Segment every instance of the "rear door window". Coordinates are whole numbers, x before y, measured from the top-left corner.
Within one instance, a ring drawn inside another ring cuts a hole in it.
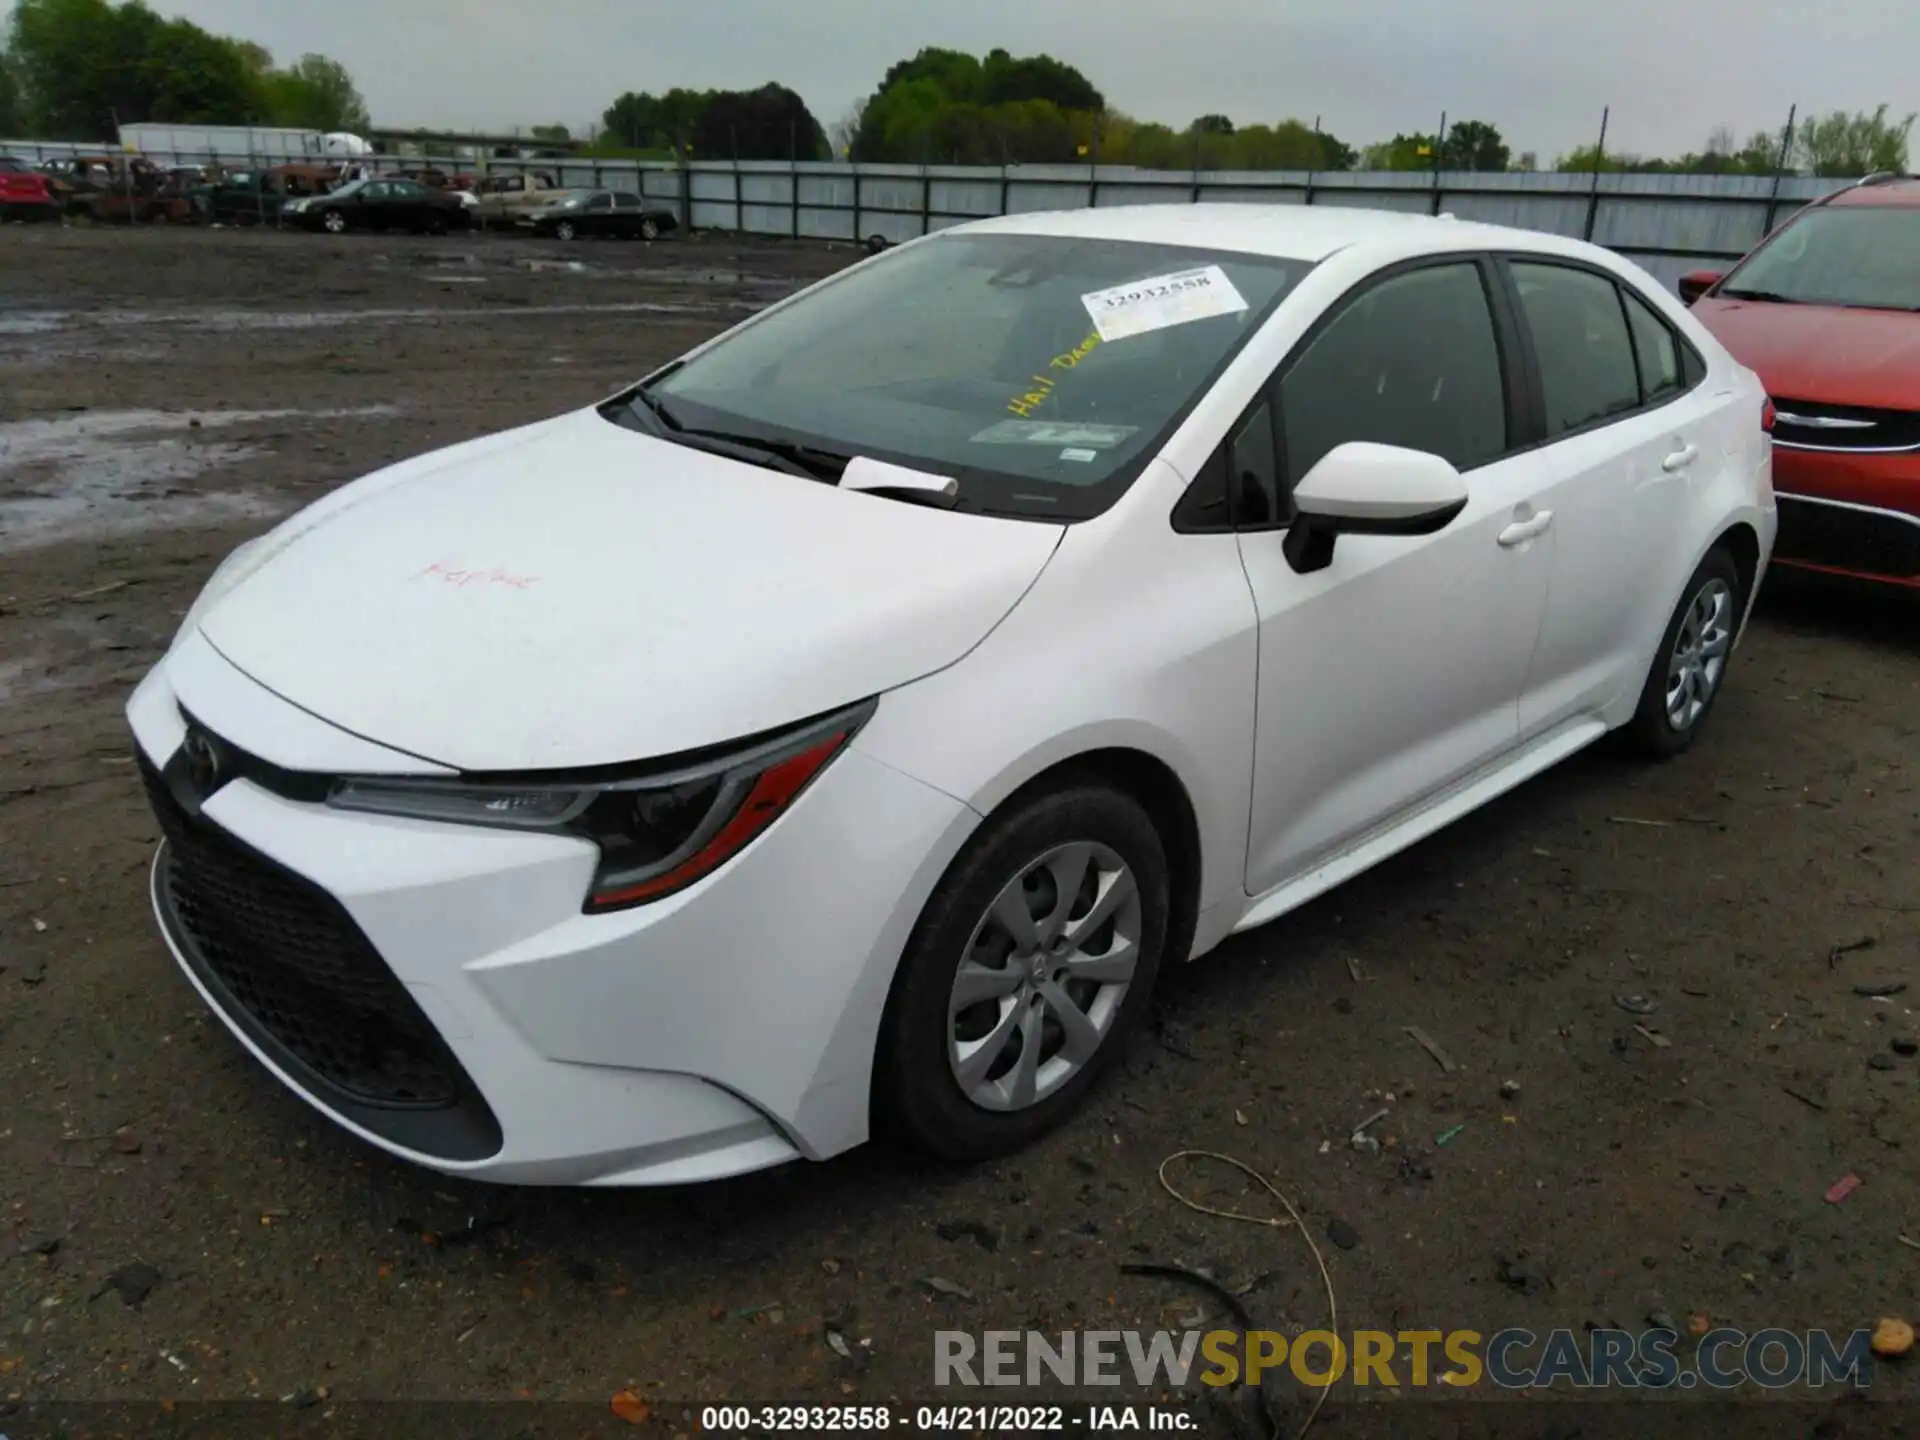
[[[1591,271],[1547,263],[1515,262],[1511,268],[1536,354],[1542,383],[1546,437],[1549,441],[1636,409],[1642,402],[1635,352],[1619,291],[1612,280]]]
[[[1681,393],[1685,388],[1678,345],[1674,334],[1646,303],[1622,287],[1641,383],[1643,403],[1653,403]]]

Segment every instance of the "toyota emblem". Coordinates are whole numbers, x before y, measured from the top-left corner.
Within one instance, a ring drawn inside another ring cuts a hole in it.
[[[223,780],[220,756],[217,748],[209,736],[200,730],[189,730],[182,744],[182,753],[187,773],[196,791],[203,796],[211,794]]]

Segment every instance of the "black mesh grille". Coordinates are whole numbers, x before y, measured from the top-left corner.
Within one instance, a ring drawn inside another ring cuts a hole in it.
[[[1894,578],[1920,577],[1920,525],[1883,515],[1783,496],[1778,496],[1779,522],[1775,558]]]
[[[461,1068],[406,990],[336,900],[263,857],[205,819],[190,815],[142,756],[147,792],[168,843],[160,887],[166,908],[200,963],[237,1007],[307,1071],[344,1095],[365,1105],[418,1109],[454,1107],[468,1088]]]

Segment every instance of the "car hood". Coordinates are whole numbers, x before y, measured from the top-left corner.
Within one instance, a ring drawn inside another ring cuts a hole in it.
[[[1920,314],[1826,306],[1786,304],[1705,297],[1692,306],[1692,312],[1740,362],[1759,373],[1770,395],[1780,398],[1876,408],[1920,410]]]
[[[522,770],[592,766],[669,755],[776,728],[909,682],[958,661],[1012,609],[1053,555],[1063,526],[945,512],[770,471],[648,437],[587,411],[415,459],[341,489],[268,535],[241,580],[199,616],[200,632],[235,666],[287,700],[360,736],[460,770]]]

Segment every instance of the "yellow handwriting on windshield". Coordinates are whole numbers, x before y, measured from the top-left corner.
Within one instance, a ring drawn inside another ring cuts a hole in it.
[[[1037,373],[1028,377],[1034,387],[1012,398],[1006,407],[1010,412],[1026,419],[1050,397],[1057,381],[1047,375]],[[1097,332],[1091,332],[1079,345],[1050,359],[1047,366],[1048,370],[1058,372],[1071,371],[1081,363],[1102,343]]]

